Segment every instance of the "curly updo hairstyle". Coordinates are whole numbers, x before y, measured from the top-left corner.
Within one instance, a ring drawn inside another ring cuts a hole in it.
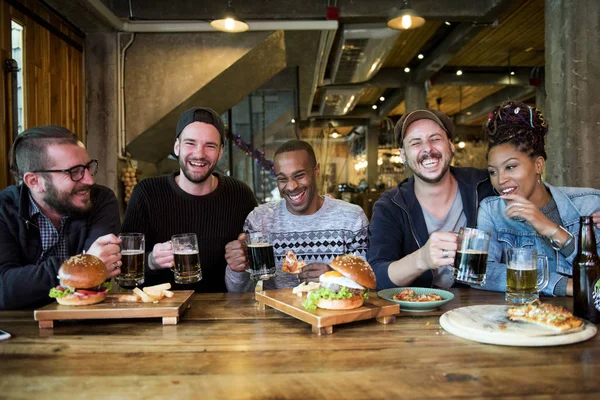
[[[517,101],[508,101],[496,107],[489,113],[486,122],[482,126],[488,142],[488,154],[491,149],[496,146],[507,143],[514,145],[516,149],[526,154],[533,159],[540,156],[547,160],[547,156],[544,148],[545,144],[544,137],[548,131],[548,125],[542,113],[536,108]]]

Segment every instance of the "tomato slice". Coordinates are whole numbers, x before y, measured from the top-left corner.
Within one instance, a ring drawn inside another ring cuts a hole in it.
[[[98,293],[97,291],[92,291],[88,290],[78,289],[77,292],[78,292],[85,295],[94,295]]]

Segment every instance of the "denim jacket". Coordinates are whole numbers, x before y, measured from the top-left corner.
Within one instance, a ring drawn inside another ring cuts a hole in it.
[[[485,285],[479,288],[487,290],[506,291],[506,269],[503,250],[507,248],[534,247],[539,255],[544,255],[548,257],[550,276],[549,283],[542,292],[547,295],[553,295],[556,284],[564,276],[572,276],[572,264],[577,252],[577,247],[580,223],[580,216],[586,216],[600,210],[600,190],[588,188],[560,187],[554,187],[545,183],[556,203],[561,221],[561,225],[574,236],[575,250],[567,257],[552,248],[549,239],[541,235],[527,222],[517,221],[507,218],[505,212],[506,202],[497,196],[489,197],[483,200],[480,206],[478,217],[478,228],[491,233]],[[600,229],[596,229],[595,233],[597,245],[600,253]]]

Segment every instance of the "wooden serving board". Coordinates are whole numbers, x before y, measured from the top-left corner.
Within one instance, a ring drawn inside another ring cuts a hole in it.
[[[375,318],[382,323],[387,324],[395,321],[395,315],[400,313],[399,305],[379,298],[377,297],[376,293],[371,293],[370,297],[360,308],[349,310],[332,310],[318,309],[314,311],[308,311],[302,306],[302,302],[306,299],[306,294],[300,297],[292,293],[292,288],[287,289],[263,291],[254,293],[257,301],[305,322],[312,325],[312,332],[318,335],[329,334],[333,333],[333,325]]]
[[[34,319],[39,322],[39,328],[53,328],[54,321],[61,320],[104,319],[147,318],[162,318],[163,325],[173,325],[178,323],[179,317],[186,307],[189,307],[194,290],[183,290],[181,291],[173,291],[175,295],[171,298],[163,298],[157,303],[129,302],[119,302],[118,297],[125,293],[110,293],[103,302],[91,305],[79,306],[71,306],[61,305],[55,302],[44,307],[34,311]]]
[[[506,312],[509,306],[503,305],[478,305],[455,309],[444,313],[440,318],[440,324],[446,331],[462,338],[479,342],[498,345],[535,347],[540,346],[555,346],[575,343],[587,340],[596,335],[597,329],[595,325],[585,321],[583,327],[573,331],[561,333],[546,327],[526,322],[509,320]]]

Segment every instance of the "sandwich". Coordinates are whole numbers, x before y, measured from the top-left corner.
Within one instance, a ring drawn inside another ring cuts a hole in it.
[[[49,295],[51,298],[55,298],[58,303],[64,305],[89,305],[101,302],[105,299],[110,288],[110,282],[105,282],[107,278],[106,268],[104,262],[97,257],[89,254],[81,254],[69,258],[62,264],[58,272],[59,285],[51,289]]]
[[[369,289],[376,289],[376,277],[371,267],[363,258],[352,255],[337,256],[331,263],[330,266],[333,270],[322,274],[319,278],[320,288],[308,293],[307,298],[303,303],[304,308],[308,310],[315,310],[318,308],[334,310],[342,310],[353,309],[363,306],[364,300],[368,299]]]

